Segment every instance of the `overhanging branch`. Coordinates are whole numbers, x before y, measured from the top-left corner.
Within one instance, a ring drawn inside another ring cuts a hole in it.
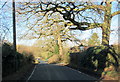
[[[116,15],[120,14],[120,11],[116,11],[118,12],[115,12],[111,14],[111,18]]]
[[[91,23],[83,22],[82,24],[82,22],[78,24],[81,24],[76,26],[78,27],[74,28],[68,28],[71,30],[84,30],[82,31],[87,30],[97,28],[102,27],[102,24],[98,23]]]

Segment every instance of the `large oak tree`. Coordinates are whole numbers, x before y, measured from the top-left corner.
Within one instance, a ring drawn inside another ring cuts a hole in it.
[[[116,0],[106,0],[102,1],[97,3],[98,2],[89,2],[91,1],[87,2],[82,1],[80,2],[62,2],[58,1],[54,2],[34,2],[36,3],[32,2],[27,2],[22,5],[22,8],[19,9],[24,10],[24,11],[18,13],[26,14],[29,13],[34,14],[34,15],[39,13],[43,13],[44,15],[40,17],[44,17],[46,14],[47,13],[51,12],[51,14],[56,13],[54,12],[59,12],[63,17],[64,19],[69,21],[70,22],[65,25],[73,25],[77,27],[75,28],[70,28],[73,29],[83,30],[81,31],[97,28],[101,28],[102,32],[102,44],[105,45],[109,45],[110,33],[111,19],[116,15],[120,14],[120,11],[119,10],[112,13],[111,11],[112,9],[112,3]],[[97,16],[95,18],[95,15],[93,14],[94,16],[87,16],[90,15],[86,12],[89,12],[96,13]],[[98,17],[101,20],[97,20]],[[116,3],[119,5],[119,2]],[[84,15],[85,14],[87,15]]]

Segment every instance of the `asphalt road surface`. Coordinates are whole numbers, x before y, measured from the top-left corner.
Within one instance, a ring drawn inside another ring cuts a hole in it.
[[[27,81],[30,82],[28,81],[37,80],[96,80],[96,78],[90,76],[85,74],[78,71],[65,66],[61,66],[53,64],[48,64],[44,62],[41,63],[35,66],[34,70],[33,71],[29,77]]]

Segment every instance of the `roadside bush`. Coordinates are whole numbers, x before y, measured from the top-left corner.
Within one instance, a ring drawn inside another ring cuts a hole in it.
[[[56,54],[59,54],[59,48],[58,44],[54,46],[54,52],[52,53]]]
[[[48,59],[54,55],[54,53],[50,52],[48,52]]]
[[[31,63],[34,59],[35,58],[31,55],[33,54],[26,56],[18,52],[16,52],[12,49],[12,45],[7,43],[3,43],[5,44],[2,44],[2,77],[4,77],[17,71],[23,66],[27,64],[27,63]]]
[[[50,64],[53,63],[57,63],[61,60],[60,59],[59,55],[54,55],[48,59],[48,63]]]
[[[68,64],[70,63],[70,58],[69,53],[65,54],[63,56],[63,63]]]
[[[91,68],[98,69],[96,70],[102,69],[106,67],[108,67],[112,65],[116,68],[119,66],[118,61],[119,57],[118,59],[118,53],[117,55],[112,47],[108,47],[100,46],[98,47],[92,47],[88,48],[86,52],[85,51],[86,54],[82,60],[82,62],[83,66],[87,67],[87,66]]]
[[[114,71],[115,69],[117,73],[119,65],[119,55],[115,52],[114,48],[110,46],[105,46],[107,47],[103,46],[94,46],[96,47],[91,47],[84,51],[85,52],[77,53],[71,53],[70,56],[70,64],[75,65],[73,66],[78,66],[78,68],[84,68],[97,73],[100,74],[100,77],[103,71],[104,73],[104,69],[107,67],[113,66],[114,67]]]

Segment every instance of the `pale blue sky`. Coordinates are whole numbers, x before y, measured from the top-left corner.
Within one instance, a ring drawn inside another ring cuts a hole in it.
[[[12,9],[9,7],[11,7],[11,3],[10,2],[6,4],[3,9],[6,9],[6,12],[5,10],[1,10],[5,12],[3,13],[4,12],[0,12],[2,15],[1,23],[2,22],[1,24],[4,23],[8,26],[6,27],[9,27],[11,32],[12,32],[12,18],[10,18],[6,20],[3,19],[3,17],[12,17],[11,13]],[[115,16],[112,18],[111,29],[114,30],[112,29],[116,30],[112,32],[110,36],[110,44],[117,43],[118,41],[118,36],[117,32],[118,26],[118,20],[119,16],[118,18],[119,15],[118,15],[116,16]],[[91,34],[95,32],[98,33],[98,34],[101,39],[101,34],[102,36],[101,31],[98,27],[98,29],[89,30],[80,32],[81,31],[77,31],[75,32],[79,35],[80,33],[81,36],[77,36],[77,38],[82,39],[80,40],[85,39],[86,39],[90,38]],[[18,44],[31,45],[36,41],[34,40],[19,40],[17,36],[17,45]],[[17,31],[17,35],[20,35],[24,33],[27,29],[22,27],[26,25],[21,24],[23,25],[18,25],[20,26],[17,25],[17,30],[19,27],[20,28],[19,32],[18,29]],[[6,36],[6,40],[10,40],[8,41],[12,42],[12,33],[8,33],[7,37],[8,36],[7,38]],[[112,11],[113,13],[115,10],[116,6],[114,5]],[[0,9],[2,4],[3,6],[3,1],[1,4],[0,2]],[[116,3],[112,3],[114,4]]]

